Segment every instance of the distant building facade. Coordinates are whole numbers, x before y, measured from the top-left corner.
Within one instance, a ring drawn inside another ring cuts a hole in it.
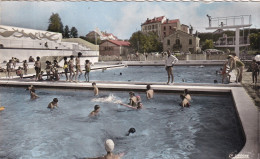
[[[129,52],[130,46],[129,48],[130,44],[128,41],[112,40],[107,40],[103,42],[102,42],[99,47],[100,55],[103,56],[114,56],[112,55],[117,56],[125,55]]]
[[[184,32],[189,33],[189,26],[184,24],[181,24],[181,29],[180,30]]]
[[[177,30],[172,34],[164,38],[163,43],[163,51],[171,50],[172,51],[178,51],[186,53],[188,52],[195,53],[200,49],[199,44],[200,39],[197,37],[191,34],[189,34],[180,30]]]
[[[103,41],[104,40],[118,40],[118,38],[111,33],[108,33],[100,31],[97,29],[96,30],[89,32],[86,36],[87,39],[95,39],[95,38],[99,39]]]
[[[171,20],[166,19],[166,21],[160,26],[162,26],[161,29],[162,34],[161,39],[162,40],[166,37],[172,34],[174,31],[182,29],[181,28],[181,27],[179,19]]]
[[[141,25],[141,31],[145,33],[151,32],[155,32],[158,36],[161,40],[162,39],[162,35],[161,31],[162,29],[162,25],[165,21],[166,23],[166,18],[165,16],[161,16],[159,17],[155,17],[152,19],[147,18],[147,20],[143,23]]]
[[[194,53],[200,50],[199,45],[199,38],[193,35],[192,36],[193,28],[194,27],[183,24],[181,24],[179,19],[170,20],[165,17],[166,16],[162,16],[160,17],[156,17],[152,19],[147,18],[145,22],[141,24],[141,30],[143,33],[154,32],[156,33],[163,44],[163,50],[165,51],[169,50],[174,51],[189,52]]]

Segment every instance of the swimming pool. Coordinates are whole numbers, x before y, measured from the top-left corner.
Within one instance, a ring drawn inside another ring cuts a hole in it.
[[[155,94],[155,98],[147,102],[144,92],[136,92],[141,96],[145,109],[138,111],[127,108],[115,103],[121,101],[126,102],[128,97],[128,92],[124,91],[102,91],[98,97],[94,97],[92,91],[88,91],[40,89],[35,92],[41,97],[36,100],[31,101],[28,93],[24,88],[0,87],[0,94],[1,104],[7,108],[0,113],[0,158],[59,158],[92,157],[99,156],[105,154],[104,141],[108,138],[114,139],[115,145],[115,153],[126,152],[124,159],[152,159],[156,158],[165,159],[209,159],[228,158],[229,154],[239,152],[245,143],[241,127],[238,120],[231,96],[221,96],[217,95],[213,96],[193,95],[193,99],[191,107],[182,109],[179,105],[179,95],[170,93],[165,93]],[[101,111],[99,117],[89,118],[88,115],[96,104],[101,105]],[[59,99],[59,108],[51,111],[46,108],[49,102],[56,97]],[[124,136],[130,127],[136,128],[136,133],[130,136]]]
[[[168,79],[167,73],[164,66],[129,66],[129,67],[119,68],[108,69],[103,72],[100,70],[91,71],[90,74],[90,81],[110,81],[141,82],[167,82],[167,77]],[[173,70],[174,74],[174,78],[176,83],[214,83],[214,80],[217,80],[220,84],[222,79],[221,75],[216,75],[216,71],[220,70],[221,66],[202,66],[204,67],[196,66],[174,66]],[[85,81],[85,79],[83,75],[79,80],[84,81]],[[61,77],[64,81],[65,77],[65,76]],[[122,75],[119,74],[122,73]]]

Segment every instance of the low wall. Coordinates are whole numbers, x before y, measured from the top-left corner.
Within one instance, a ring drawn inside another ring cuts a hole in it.
[[[147,59],[143,54],[139,54],[137,57],[135,54],[132,54],[128,56],[101,56],[99,57],[99,61],[151,61],[164,60],[166,56],[161,54],[149,54],[147,57]],[[227,56],[226,54],[220,55],[215,55],[197,54],[190,54],[188,55],[176,55],[176,57],[180,60],[224,60],[228,57]]]
[[[9,61],[12,57],[16,57],[21,62],[24,60],[28,60],[31,55],[36,61],[36,57],[39,56],[39,57],[58,56],[68,56],[72,55],[77,56],[77,55],[79,51],[83,53],[81,54],[86,57],[95,57],[95,62],[99,61],[98,60],[99,51],[86,51],[76,50],[78,51],[70,50],[59,50],[41,49],[43,50],[37,49],[0,49],[0,63],[2,63],[4,61]]]

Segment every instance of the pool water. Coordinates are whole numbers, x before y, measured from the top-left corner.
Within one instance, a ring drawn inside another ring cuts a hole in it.
[[[141,82],[167,82],[167,80],[168,76],[164,66],[130,66],[129,67],[117,68],[108,69],[103,72],[100,70],[91,71],[90,74],[90,81],[108,81]],[[207,66],[203,67],[199,66],[174,66],[173,68],[174,80],[177,83],[214,83],[214,80],[217,80],[219,84],[220,83],[221,83],[222,76],[215,73],[220,70],[221,66]],[[83,72],[83,76],[81,76],[79,80],[84,81],[85,81],[85,77],[84,76],[85,72]],[[65,80],[65,78],[64,74],[61,79]],[[119,74],[122,73],[122,75]]]
[[[228,158],[229,154],[239,152],[245,143],[241,127],[238,120],[231,96],[227,95],[203,96],[205,95],[192,95],[192,100],[191,107],[187,108],[182,108],[177,104],[181,101],[178,94],[166,93],[155,94],[155,99],[147,100],[144,92],[135,92],[140,95],[145,109],[139,110],[135,110],[116,104],[121,101],[126,104],[128,97],[128,92],[124,91],[101,91],[99,96],[94,97],[93,92],[89,90],[83,91],[71,90],[37,89],[36,93],[41,97],[35,100],[30,100],[29,92],[22,88],[4,87],[0,87],[0,104],[7,108],[0,113],[0,158],[23,158],[44,159],[42,158],[58,159],[62,158],[67,159],[86,157],[97,157],[105,154],[104,141],[109,138],[113,139],[115,143],[115,153],[125,152],[124,159],[213,159]],[[48,103],[55,97],[59,99],[59,107],[51,112],[47,107]],[[97,103],[101,106],[101,113],[96,117],[87,117]],[[136,133],[126,136],[125,135],[131,126],[136,129]]]

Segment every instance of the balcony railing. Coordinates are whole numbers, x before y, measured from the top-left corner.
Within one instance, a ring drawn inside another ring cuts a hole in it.
[[[232,46],[236,45],[236,44],[235,40],[236,41],[234,36],[230,36],[232,37],[223,37],[219,38],[219,40],[215,42],[215,46],[217,47],[226,46]],[[250,45],[250,41],[248,36],[241,36],[243,37],[239,37],[239,45],[241,46],[245,46]]]
[[[251,15],[241,15],[239,16],[220,17],[214,17],[208,16],[209,24],[209,25],[208,29],[212,28],[221,27],[223,28],[236,27],[238,26],[243,27],[251,26],[252,24],[251,19]]]

